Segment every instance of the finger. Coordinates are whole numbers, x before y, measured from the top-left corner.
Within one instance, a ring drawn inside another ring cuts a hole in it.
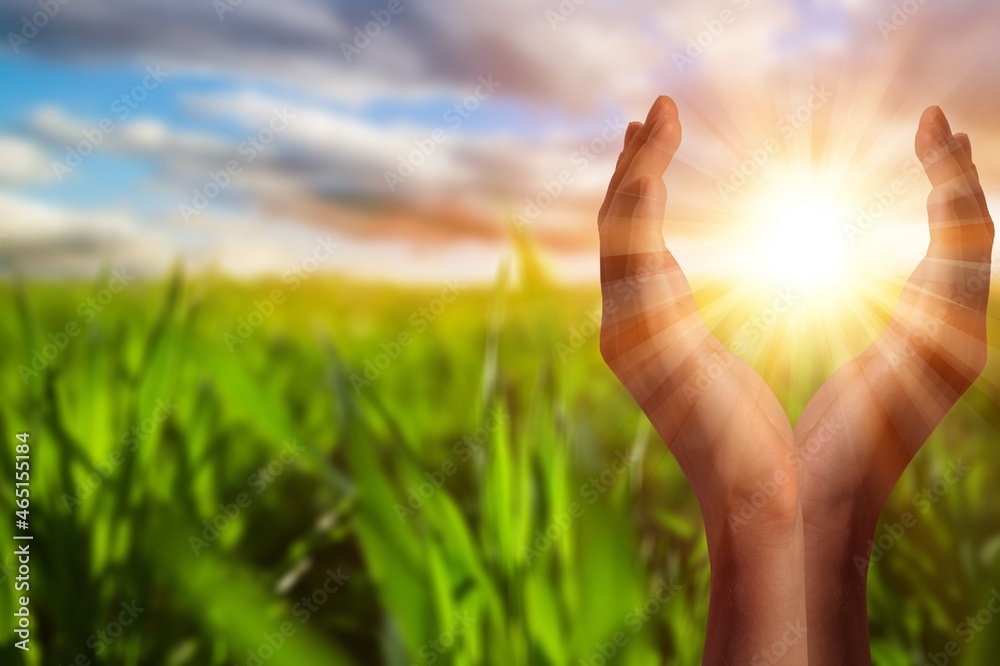
[[[623,321],[681,302],[682,307],[687,307],[691,292],[689,284],[673,256],[664,246],[662,231],[667,192],[661,178],[646,176],[636,181],[637,194],[633,195],[631,191],[622,193],[622,197],[634,197],[628,221],[621,224],[609,219],[602,235],[602,258],[605,271],[603,276],[608,286],[613,288],[615,294],[629,296],[619,303],[618,320]],[[638,288],[648,283],[656,286],[649,289]]]
[[[653,179],[634,180],[627,189],[619,192],[616,200],[614,216],[609,216],[599,230],[602,271],[602,281],[607,289],[615,282],[635,278],[641,272],[644,277],[650,274],[649,266],[658,266],[658,253],[664,246],[662,235],[662,207],[657,217],[654,202],[643,202],[643,198],[652,196]],[[635,213],[640,206],[644,218],[636,218]]]
[[[633,239],[629,247],[630,258],[640,257],[645,254],[660,253],[657,273],[666,275],[670,288],[670,296],[675,300],[683,300],[691,296],[689,283],[671,253],[665,248],[662,232],[667,195],[667,189],[661,177],[644,176],[640,180],[641,195],[633,211],[633,225],[648,226],[639,233],[633,234]]]
[[[608,192],[609,199],[603,212],[605,216],[611,213],[619,193],[625,190],[625,197],[619,201],[618,214],[627,214],[634,202],[628,198],[629,193],[637,191],[637,181],[643,178],[654,178],[661,179],[681,141],[681,126],[672,101],[666,97],[661,97],[653,107],[651,114],[662,108],[674,109],[669,113],[660,113],[647,120],[630,144],[622,162],[613,177]]]
[[[622,179],[622,186],[627,186],[630,180],[648,177],[661,178],[672,160],[681,141],[682,130],[679,118],[675,115],[661,115],[655,121],[647,139],[638,148]],[[614,209],[614,199],[610,211]]]
[[[972,160],[972,149],[970,139],[966,133],[955,133],[954,136],[961,146],[966,156],[971,163]]]
[[[972,146],[971,141],[968,135],[964,133],[957,133],[955,136],[963,150],[968,161],[969,169],[967,173],[967,179],[980,207],[981,214],[985,219],[991,238],[994,236],[994,224],[989,214],[988,207],[984,191],[981,185],[977,168],[973,160]]]
[[[666,96],[660,96],[653,104],[644,123],[636,130],[636,134],[623,152],[612,178],[598,217],[599,223],[603,223],[609,209],[615,193],[621,186],[622,180],[636,154],[648,138],[653,127],[654,121],[663,115],[672,115],[676,118],[678,114],[676,105],[672,99]]]
[[[933,187],[928,203],[928,213],[931,237],[931,251],[937,256],[957,256],[967,247],[981,244],[987,229],[975,190],[980,189],[977,178],[971,181],[973,166],[968,154],[958,139],[952,134],[946,118],[939,107],[929,107],[921,118],[915,141],[916,152]]]
[[[952,134],[947,120],[942,110],[936,106],[927,108],[921,117],[915,140],[916,152],[933,187],[955,184],[965,180],[966,173],[971,163],[960,143]]]
[[[623,155],[625,150],[626,150],[637,133],[642,127],[644,123],[637,121],[631,121],[626,128],[623,150]]]
[[[643,127],[643,123],[636,121],[634,121],[629,123],[626,130],[623,149],[618,158],[616,165],[616,171],[625,157],[629,146],[638,132]]]
[[[602,255],[606,257],[617,257],[619,264],[623,258],[628,263],[629,256],[660,252],[663,248],[662,226],[666,192],[662,182],[662,176],[680,142],[680,125],[675,116],[660,116],[651,126],[647,123],[634,140],[632,144],[641,144],[631,161],[628,169],[621,173],[621,187],[612,193],[612,201],[600,230]],[[637,206],[641,216],[635,216]]]
[[[668,159],[641,174],[626,176],[628,183],[616,194],[613,206],[600,230],[602,261],[602,283],[606,293],[613,294],[616,310],[614,319],[620,326],[638,333],[651,331],[650,322],[660,320],[659,315],[676,306],[675,315],[680,316],[693,311],[690,287],[679,266],[664,245],[662,230],[667,192],[661,176]],[[633,170],[642,164],[638,153],[633,162]],[[657,137],[646,142],[647,146],[664,139]]]

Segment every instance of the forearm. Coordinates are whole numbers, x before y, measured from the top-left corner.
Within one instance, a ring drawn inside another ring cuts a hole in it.
[[[863,666],[871,662],[867,607],[867,572],[871,546],[877,520],[864,515],[862,510],[850,509],[813,511],[807,505],[804,509],[805,527],[805,559],[807,618],[810,629],[809,648],[809,664]]]
[[[712,578],[709,614],[703,665],[725,665],[807,664],[807,654],[804,552],[802,521],[800,517],[791,528],[746,527],[737,534],[727,534],[710,547]]]

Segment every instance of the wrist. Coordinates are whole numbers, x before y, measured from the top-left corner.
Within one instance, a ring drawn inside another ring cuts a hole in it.
[[[804,556],[801,519],[792,529],[758,529],[723,535],[710,550],[712,576],[708,630],[704,663],[777,663],[806,663],[808,644],[806,637],[807,617],[806,610]]]
[[[867,607],[867,569],[876,520],[869,517],[867,509],[843,503],[839,508],[820,511],[805,501],[803,509],[804,513],[806,593],[809,626],[815,628],[810,637],[809,663],[837,665],[846,663],[862,665],[871,663]]]
[[[861,566],[860,561],[867,562],[878,523],[879,512],[874,509],[862,498],[858,501],[842,498],[836,502],[818,502],[807,496],[803,500],[803,526],[805,549],[810,556],[810,561],[815,560],[846,580],[852,571],[854,576],[864,578],[868,565]]]

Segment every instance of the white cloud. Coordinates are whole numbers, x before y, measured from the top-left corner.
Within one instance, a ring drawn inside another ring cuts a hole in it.
[[[18,185],[44,183],[53,179],[53,173],[49,167],[47,156],[40,146],[24,138],[10,135],[0,135],[0,183]]]
[[[172,257],[172,248],[160,233],[139,228],[127,212],[120,210],[80,212],[0,192],[0,264],[17,273],[33,275],[88,275],[109,264],[126,267],[140,274],[161,271],[167,267]]]
[[[8,234],[8,239],[14,241],[33,241],[83,233],[95,238],[106,238],[121,237],[129,233],[133,227],[131,221],[119,212],[99,213],[79,213],[48,204],[21,198],[5,193],[0,193],[0,231]]]

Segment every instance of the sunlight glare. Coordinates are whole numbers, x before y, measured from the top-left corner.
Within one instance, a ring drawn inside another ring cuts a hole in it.
[[[770,282],[807,292],[842,285],[847,278],[850,250],[844,229],[847,208],[822,188],[799,185],[776,189],[763,195],[753,210],[748,231],[754,241],[751,245],[751,256],[755,265],[755,273]]]

